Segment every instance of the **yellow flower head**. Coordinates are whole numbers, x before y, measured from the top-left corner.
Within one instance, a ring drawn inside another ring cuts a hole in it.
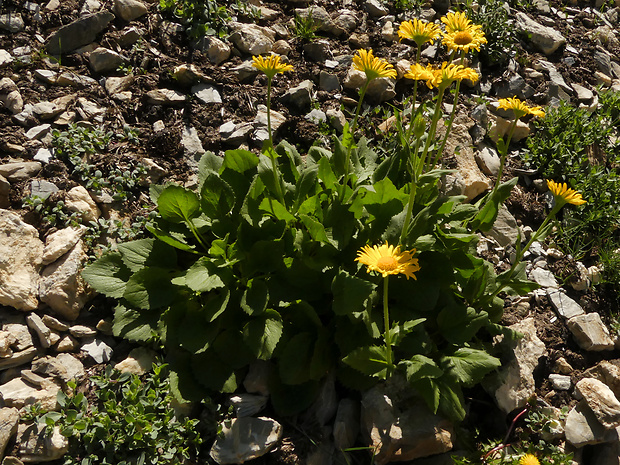
[[[551,180],[547,180],[547,186],[554,196],[556,204],[562,206],[567,203],[569,203],[578,206],[585,204],[586,202],[582,197],[581,193],[578,192],[573,189],[569,188],[566,183],[557,183]]]
[[[408,39],[413,41],[420,47],[427,42],[433,43],[433,42],[440,34],[440,29],[436,24],[430,23],[416,19],[409,21],[401,22],[398,32],[399,40]]]
[[[372,80],[379,77],[387,77],[395,79],[397,76],[396,70],[385,60],[380,58],[374,57],[372,50],[359,49],[357,55],[354,56],[353,61],[354,68],[365,73],[368,81]]]
[[[417,259],[412,258],[416,250],[400,252],[400,246],[395,247],[390,245],[386,242],[384,245],[370,247],[369,245],[364,246],[358,253],[356,260],[368,267],[368,272],[375,271],[381,273],[383,277],[396,274],[404,274],[409,280],[409,277],[416,279],[415,272],[419,271],[420,267]]]
[[[418,63],[414,63],[416,64],[411,65],[409,70],[404,76],[405,78],[413,80],[424,80],[428,81],[433,79],[434,75],[434,71],[430,64],[425,67]]]
[[[465,67],[461,65],[456,65],[451,63],[443,62],[441,68],[434,71],[434,75],[432,80],[427,82],[427,84],[430,88],[435,87],[442,89],[449,87],[454,81],[468,79],[474,83],[478,81],[479,77],[478,73],[471,68]]]
[[[253,62],[252,66],[258,69],[266,74],[269,79],[271,79],[278,73],[282,73],[293,70],[293,66],[280,62],[280,55],[271,55],[266,58],[260,56],[252,56]]]
[[[480,46],[487,43],[487,40],[480,26],[472,25],[464,30],[444,34],[442,43],[447,46],[449,50],[460,50],[467,53],[471,50],[475,50],[480,51]]]
[[[544,117],[545,113],[540,106],[533,107],[529,107],[519,99],[515,97],[513,98],[499,99],[499,108],[505,110],[511,110],[514,112],[516,119],[518,119],[526,115],[531,114],[538,117]]]
[[[450,34],[457,32],[464,31],[468,29],[472,26],[471,20],[469,20],[464,12],[450,12],[446,14],[447,15],[439,20],[445,24],[447,33]]]
[[[519,462],[519,465],[540,465],[540,463],[536,456],[528,453],[529,454],[526,454],[522,457],[521,458]]]

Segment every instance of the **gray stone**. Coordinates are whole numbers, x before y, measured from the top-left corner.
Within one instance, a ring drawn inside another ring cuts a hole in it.
[[[550,80],[552,84],[559,87],[568,94],[572,94],[572,89],[565,81],[562,75],[553,64],[545,60],[538,60],[538,64],[548,72]]]
[[[120,371],[138,375],[142,375],[150,371],[156,361],[157,355],[155,352],[144,347],[139,347],[133,349],[125,359],[115,365],[115,369]],[[267,398],[261,395],[265,400],[266,403]]]
[[[22,379],[26,382],[32,385],[40,387],[44,385],[47,379],[27,369],[23,369],[20,374]]]
[[[501,160],[496,150],[489,146],[484,146],[475,153],[475,158],[477,163],[480,168],[485,174],[493,176],[497,176],[499,172],[500,164]]]
[[[264,396],[268,396],[270,392],[268,385],[269,373],[273,367],[270,362],[261,360],[256,360],[250,364],[248,372],[243,381],[243,385],[245,390],[250,393],[258,393]]]
[[[76,245],[59,259],[44,268],[39,284],[39,296],[42,302],[48,304],[55,313],[68,320],[75,320],[79,315],[80,311],[91,296],[91,292],[81,275],[82,263],[86,257],[82,242],[78,241]]]
[[[46,424],[36,423],[31,425],[21,424],[19,426],[17,436],[17,441],[19,445],[19,457],[25,463],[35,463],[52,461],[60,458],[68,452],[69,444],[68,439],[60,433],[60,428],[57,426],[53,427],[51,435],[47,430]]]
[[[567,325],[579,346],[583,349],[589,351],[598,351],[613,350],[615,346],[614,342],[611,338],[607,328],[602,321],[599,313],[589,313],[572,317],[568,320]]]
[[[201,81],[205,81],[209,80],[207,76],[202,73],[199,68],[192,64],[183,64],[174,68],[173,73],[173,77],[180,85],[185,86],[191,86]],[[198,86],[196,89],[192,88],[192,93],[195,94],[203,88]]]
[[[620,426],[620,403],[611,389],[599,380],[592,378],[582,378],[576,385],[576,390],[586,402],[601,424],[607,429],[611,429]]]
[[[335,26],[333,22],[329,13],[321,6],[313,5],[307,8],[299,8],[295,9],[295,15],[299,16],[299,17],[304,19],[311,18],[318,31],[331,32],[335,32],[334,30]]]
[[[12,352],[11,346],[17,342],[16,337],[10,332],[3,329],[0,333],[0,358],[5,358],[9,357],[13,355],[13,350]]]
[[[46,164],[49,163],[52,158],[54,158],[53,152],[46,148],[41,148],[39,149],[38,149],[36,154],[34,155],[33,160]]]
[[[253,416],[264,409],[269,398],[265,396],[243,393],[237,395],[231,396],[229,400],[232,406],[234,407],[237,418],[248,417]]]
[[[542,287],[558,289],[559,285],[552,272],[546,269],[536,267],[531,270],[529,274],[529,278],[537,283]]]
[[[97,81],[89,76],[81,75],[68,71],[60,73],[55,83],[59,86],[67,87],[80,88],[91,87],[97,85]]]
[[[553,53],[560,47],[566,43],[566,40],[561,33],[550,27],[544,26],[530,18],[525,13],[517,12],[516,15],[516,25],[519,30],[527,34],[533,44],[542,52],[547,55],[551,55]]]
[[[96,329],[83,325],[73,325],[68,329],[71,335],[77,338],[90,338],[96,335],[97,333]]]
[[[5,50],[4,49],[0,49],[0,67],[10,63],[14,60],[11,54]]]
[[[285,103],[289,104],[297,109],[303,110],[309,108],[311,101],[311,95],[314,84],[310,80],[305,80],[295,87],[290,88],[282,95],[281,100]]]
[[[82,186],[77,186],[68,191],[65,197],[66,206],[71,211],[79,213],[85,221],[95,221],[100,217],[101,213],[95,202],[93,200],[87,190]]]
[[[519,231],[517,221],[504,205],[502,205],[498,212],[497,218],[492,227],[489,231],[484,234],[496,240],[501,247],[505,247],[515,244],[518,237]]]
[[[0,457],[4,457],[4,452],[8,443],[17,431],[20,415],[19,417],[18,409],[9,407],[0,408]]]
[[[198,170],[198,163],[205,151],[203,147],[196,128],[184,126],[182,133],[181,144],[184,149],[184,157],[189,166],[194,170]]]
[[[274,43],[274,45],[272,51],[275,54],[283,56],[288,56],[288,55],[292,50],[292,48],[286,40],[279,40]]]
[[[110,95],[112,95],[128,90],[134,82],[135,78],[133,75],[126,75],[128,76],[116,77],[110,77],[106,78],[105,82],[105,86],[106,92]]]
[[[243,142],[247,139],[254,129],[254,125],[251,123],[244,123],[236,124],[230,121],[220,126],[219,131],[221,137],[223,142],[230,144],[239,144]]]
[[[257,114],[253,122],[256,129],[267,128],[268,121],[267,118],[267,107],[264,105],[257,105]],[[280,126],[286,122],[286,117],[282,113],[272,110],[271,111],[271,126],[274,133],[278,130]]]
[[[57,352],[72,352],[78,349],[80,345],[76,339],[69,335],[64,335],[66,336],[61,337],[57,343],[56,342],[55,348]]]
[[[10,381],[0,386],[0,394],[5,406],[18,408],[39,403],[45,411],[58,409],[57,396],[60,390],[60,386],[49,379],[43,379],[43,387],[34,386],[27,383],[21,378],[15,378]]]
[[[137,0],[115,0],[114,5],[114,9],[117,15],[125,21],[132,21],[142,16],[148,12],[147,7],[141,2]]]
[[[35,347],[30,347],[18,352],[14,352],[10,357],[6,358],[0,360],[0,370],[6,370],[6,369],[24,365],[30,362],[39,354],[39,350]]]
[[[25,27],[25,24],[20,13],[11,12],[10,13],[0,14],[0,29],[8,30],[10,32],[14,33],[22,31]]]
[[[253,78],[259,74],[259,70],[253,66],[253,61],[248,60],[241,63],[240,65],[230,68],[230,72],[241,82],[243,82]]]
[[[275,34],[271,29],[252,24],[232,22],[228,25],[233,32],[228,39],[242,52],[253,55],[259,55],[268,53],[272,50],[275,40]]]
[[[86,227],[68,227],[59,230],[46,237],[45,247],[43,251],[42,262],[45,265],[52,263],[66,253],[75,246],[86,231]]]
[[[43,315],[42,319],[44,324],[51,329],[62,332],[68,331],[69,325],[58,320],[50,315]]]
[[[40,316],[35,313],[31,313],[26,316],[26,320],[27,324],[37,335],[42,348],[48,348],[51,346],[50,339],[50,335],[51,331],[43,322]]]
[[[3,331],[9,332],[12,337],[13,341],[10,346],[20,351],[31,347],[34,345],[34,341],[26,323],[25,316],[21,314],[16,315],[12,315],[4,319],[3,320],[2,325]]]
[[[547,291],[547,295],[551,302],[551,303],[560,316],[566,319],[570,319],[574,317],[585,313],[579,304],[565,294],[563,290],[550,290]]]
[[[182,93],[178,91],[170,89],[156,89],[148,92],[147,91],[148,103],[158,105],[181,105],[186,101],[187,97]]]
[[[303,45],[304,54],[310,59],[316,62],[323,63],[330,55],[330,50],[331,46],[330,42],[324,39],[319,39]]]
[[[114,15],[110,11],[105,10],[78,19],[60,28],[49,37],[46,46],[47,52],[53,55],[67,54],[80,47],[88,44],[94,41],[97,35],[105,29],[110,22],[114,19]]]
[[[364,9],[368,12],[369,16],[373,18],[377,18],[385,16],[389,13],[389,10],[381,3],[377,0],[366,0],[364,3]]]
[[[40,162],[12,162],[0,165],[0,174],[10,182],[17,182],[26,180],[34,176],[41,170],[42,166]]]
[[[304,415],[304,418],[311,424],[317,424],[324,426],[328,424],[335,414],[338,406],[338,398],[336,393],[335,378],[333,374],[326,377],[322,383],[321,387],[316,400],[308,409]]]
[[[102,73],[115,70],[126,61],[121,55],[114,51],[103,47],[99,47],[89,54],[89,64],[92,71],[96,73]]]
[[[37,69],[34,73],[35,77],[45,83],[50,84],[55,84],[57,79],[58,73],[55,71],[44,69]]]
[[[331,125],[337,132],[341,134],[347,121],[345,116],[343,112],[339,109],[331,109],[331,108],[327,110],[326,115]]]
[[[328,72],[324,70],[322,70],[319,76],[319,88],[326,91],[330,92],[335,91],[340,91],[340,82],[337,75]]]
[[[596,50],[592,56],[594,60],[599,71],[609,76],[611,76],[613,73],[611,62],[611,56],[606,51]]]
[[[4,209],[10,207],[10,191],[11,187],[10,183],[4,176],[0,175],[0,209]]]
[[[100,10],[102,5],[100,1],[98,0],[86,0],[80,10],[80,16],[83,16],[91,14],[96,12]]]
[[[307,114],[303,118],[307,120],[316,124],[322,123],[326,123],[327,121],[327,117],[325,113],[321,110],[317,109],[313,109]]]
[[[355,443],[360,430],[359,420],[360,416],[360,406],[359,402],[348,398],[344,398],[339,402],[333,427],[333,435],[335,446],[341,450],[347,449],[353,447]]]
[[[51,119],[55,117],[64,111],[64,109],[52,102],[46,101],[34,104],[33,111],[37,116],[43,120]]]
[[[206,104],[218,103],[222,103],[221,97],[216,87],[208,84],[196,84],[191,89],[191,93],[197,98],[201,101]]]
[[[533,318],[527,318],[508,327],[512,330],[517,331],[525,336],[521,339],[510,341],[506,351],[508,358],[502,365],[498,376],[494,379],[489,380],[486,384],[487,389],[491,391],[495,398],[499,407],[507,414],[518,408],[525,406],[528,400],[535,393],[535,385],[533,371],[537,367],[539,358],[547,353],[545,344],[538,338]]]
[[[340,36],[344,34],[349,34],[355,30],[357,26],[360,21],[355,12],[347,9],[339,9],[337,14],[334,19],[332,25],[328,25],[329,32],[330,32],[336,36]]]
[[[103,363],[108,362],[111,358],[113,351],[111,347],[101,340],[95,338],[94,340],[81,346],[81,351],[84,352],[92,358],[98,363]]]
[[[572,384],[570,376],[553,373],[549,375],[549,380],[551,385],[553,389],[557,390],[564,391],[570,390]]]
[[[497,98],[502,98],[517,97],[521,99],[528,99],[534,95],[535,91],[519,74],[513,74],[507,82],[503,82],[495,87],[496,94]]]
[[[42,199],[46,199],[51,194],[59,191],[59,189],[54,183],[44,180],[32,180],[31,183],[31,195],[36,196]]]
[[[43,243],[39,240],[37,229],[23,222],[20,217],[9,211],[0,209],[0,257],[3,257],[0,261],[0,305],[7,305],[22,310],[32,310],[38,307],[37,292],[37,285],[43,247]]]
[[[595,444],[606,442],[618,441],[618,434],[616,429],[608,430],[599,422],[585,400],[582,400],[570,411],[566,419],[565,428],[565,435],[567,440],[574,446],[579,448],[586,445]]]
[[[274,420],[264,417],[255,418],[249,417],[231,419],[230,426],[223,424],[222,432],[216,439],[210,452],[211,458],[221,465],[242,463],[262,456],[268,452],[275,446],[282,436],[282,426]]]
[[[594,98],[594,94],[591,90],[584,87],[580,85],[575,83],[571,83],[571,86],[577,94],[577,97],[580,102],[590,102]]]
[[[217,66],[228,59],[231,54],[231,48],[229,44],[213,36],[206,36],[201,38],[196,42],[195,47],[196,48],[207,54],[209,61]]]
[[[94,119],[102,121],[102,118],[98,118],[105,113],[106,109],[99,106],[95,103],[81,96],[78,100],[78,105],[77,109],[82,119],[90,121]]]

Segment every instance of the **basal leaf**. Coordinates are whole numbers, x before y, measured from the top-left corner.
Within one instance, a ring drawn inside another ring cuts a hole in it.
[[[170,280],[170,274],[169,270],[156,267],[144,268],[134,273],[128,280],[123,297],[133,306],[146,310],[166,307],[173,302],[177,295],[176,290]]]
[[[385,379],[388,366],[386,348],[383,346],[366,346],[356,349],[343,358],[344,362],[359,371],[366,375]]]
[[[119,298],[123,297],[127,281],[131,275],[131,272],[123,262],[122,257],[120,253],[113,252],[104,255],[91,264],[86,266],[82,272],[82,275],[89,285],[97,291],[111,298]]]
[[[313,163],[305,166],[305,167],[301,173],[299,180],[295,183],[295,205],[297,206],[301,204],[309,194],[315,190],[317,185],[318,169],[318,164]]]
[[[295,217],[291,214],[288,211],[280,202],[274,199],[269,198],[265,198],[260,202],[260,207],[265,213],[273,215],[276,219],[284,221],[288,223],[295,221]]]
[[[177,260],[175,249],[164,243],[164,242],[153,239],[142,239],[118,244],[117,249],[121,253],[123,261],[128,268],[132,271],[136,271],[147,266],[157,266],[163,268],[172,268],[176,266]]]
[[[194,192],[177,185],[170,185],[165,188],[158,197],[158,209],[163,219],[174,223],[178,223],[188,221],[200,214],[200,202],[197,195]]]
[[[474,230],[478,229],[485,232],[490,230],[493,226],[497,217],[499,210],[509,195],[519,179],[515,177],[508,181],[499,185],[496,191],[493,192],[486,198],[485,203],[473,220],[471,225]]]
[[[366,280],[352,276],[342,269],[332,282],[333,299],[332,308],[336,315],[346,315],[364,310],[364,303],[375,289],[376,285]]]
[[[282,334],[283,324],[280,314],[274,310],[268,309],[259,316],[254,318],[246,324],[243,330],[243,339],[247,345],[252,351],[257,358],[264,360],[270,359],[275,348],[279,341]]]
[[[269,290],[267,285],[263,279],[256,278],[249,281],[245,290],[242,296],[240,304],[242,309],[249,315],[256,315],[265,311],[269,300]]]
[[[217,273],[219,271],[216,265],[207,257],[200,257],[187,271],[185,277],[185,284],[191,289],[196,292],[207,292],[215,289],[224,287],[225,285],[222,279]]]
[[[128,309],[122,305],[117,305],[114,311],[114,319],[112,329],[114,336],[123,338],[130,341],[139,342],[143,342],[150,341],[157,333],[158,315],[152,312],[147,312]]]
[[[278,364],[279,368],[280,377],[285,384],[296,385],[306,382],[311,379],[311,374],[310,370],[314,348],[316,334],[312,332],[301,332],[293,336],[282,349]]]
[[[336,186],[338,185],[338,180],[333,170],[329,158],[321,158],[318,163],[318,178],[322,181],[326,188],[332,190],[336,190]]]
[[[203,386],[211,390],[226,393],[230,393],[235,391],[237,387],[237,381],[234,369],[223,361],[219,355],[212,350],[207,351],[191,356],[191,372],[194,378]],[[204,389],[202,389],[202,394],[204,398]]]
[[[201,191],[200,205],[205,215],[213,220],[225,217],[234,208],[236,196],[230,185],[217,174],[209,174],[205,179]]]
[[[419,380],[425,378],[437,378],[443,375],[443,370],[430,358],[420,354],[416,354],[408,360],[404,360],[398,364],[405,368],[405,373],[407,381],[411,383],[414,383]]]
[[[234,170],[240,173],[253,169],[258,165],[258,157],[250,151],[238,149],[239,150],[227,150],[225,153],[223,164],[225,168]]]
[[[467,386],[472,386],[481,381],[486,374],[501,366],[500,360],[492,356],[485,351],[476,349],[463,347],[459,349],[451,355],[442,357],[440,362],[443,369],[447,373],[453,378]]]

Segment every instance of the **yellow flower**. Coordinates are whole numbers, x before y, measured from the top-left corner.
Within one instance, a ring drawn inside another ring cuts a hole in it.
[[[406,39],[412,40],[420,47],[426,42],[430,42],[430,45],[440,35],[440,29],[436,24],[430,23],[416,19],[409,21],[401,22],[398,32],[399,40]]]
[[[434,75],[434,70],[429,64],[425,67],[418,63],[414,63],[416,64],[411,65],[409,70],[404,76],[405,78],[413,80],[424,80],[428,81],[433,79]]]
[[[445,34],[442,43],[447,46],[449,50],[461,50],[467,53],[472,49],[480,51],[480,46],[487,43],[487,40],[480,26],[473,25],[464,30]]]
[[[420,267],[417,259],[412,258],[416,250],[400,252],[400,246],[395,247],[390,245],[386,242],[384,245],[370,247],[369,245],[364,246],[358,253],[356,260],[368,267],[368,272],[375,271],[381,273],[383,277],[396,274],[403,274],[408,278],[417,279],[414,273],[419,271]]]
[[[454,81],[468,79],[474,83],[478,81],[479,77],[478,73],[471,68],[468,68],[461,65],[456,65],[451,63],[443,62],[441,68],[434,71],[433,79],[426,84],[430,87],[434,86],[443,89],[449,87]]]
[[[450,34],[461,31],[465,31],[471,27],[471,22],[463,12],[450,12],[446,14],[447,15],[439,20],[445,24],[447,33]]]
[[[536,456],[533,455],[528,453],[529,454],[526,454],[522,457],[521,458],[519,462],[519,465],[540,465],[540,463]]]
[[[499,99],[499,108],[505,110],[511,110],[514,112],[516,119],[518,119],[526,115],[531,114],[538,117],[544,117],[545,113],[540,106],[533,107],[529,107],[519,99],[515,97],[513,98]]]
[[[578,206],[585,204],[586,202],[582,197],[581,193],[578,192],[573,189],[569,188],[566,183],[557,183],[551,180],[547,180],[547,186],[554,196],[556,204],[561,206],[568,203]]]
[[[271,55],[266,58],[260,56],[252,56],[253,62],[252,66],[258,69],[266,74],[269,79],[271,79],[278,73],[282,73],[293,70],[293,66],[288,64],[282,63],[280,61],[280,55]]]
[[[362,49],[358,50],[358,55],[354,55],[353,62],[354,68],[365,73],[368,81],[372,80],[379,77],[387,77],[395,79],[397,76],[396,70],[385,60],[380,58],[374,57],[372,50],[367,50]]]

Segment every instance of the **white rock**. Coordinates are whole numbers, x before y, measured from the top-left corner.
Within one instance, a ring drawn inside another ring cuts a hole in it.
[[[192,86],[191,91],[192,94],[201,101],[206,104],[218,103],[222,103],[222,99],[218,91],[214,86],[207,84],[199,84]]]
[[[610,388],[599,380],[592,378],[582,378],[576,385],[576,391],[586,402],[599,421],[605,428],[610,429],[620,426],[620,403]]]
[[[11,54],[5,50],[4,49],[0,49],[0,66],[3,66],[12,62],[13,58]]]
[[[567,325],[579,346],[585,350],[590,351],[598,351],[613,350],[615,346],[614,342],[611,338],[608,330],[598,313],[589,313],[572,317],[568,320]]]
[[[169,89],[156,89],[148,92],[147,95],[149,103],[157,105],[178,105],[184,103],[186,100],[186,95],[178,91]]]
[[[6,407],[0,409],[0,457],[4,457],[4,453],[9,440],[14,436],[17,431],[20,417],[18,409]]]
[[[543,287],[557,289],[559,285],[552,272],[542,268],[536,267],[531,270],[529,274],[529,278],[537,283]]]
[[[86,257],[81,240],[68,252],[59,259],[45,268],[42,273],[39,285],[39,294],[41,301],[49,305],[55,313],[68,320],[75,320],[79,315],[80,311],[91,296],[91,291],[81,276],[82,264]]]
[[[156,356],[155,352],[144,347],[140,347],[132,350],[127,357],[127,358],[115,365],[115,369],[124,372],[140,375],[144,374],[150,371],[156,360]]]
[[[566,319],[569,319],[579,315],[583,315],[585,313],[579,304],[565,294],[563,290],[559,289],[547,289],[547,295],[558,314]]]
[[[48,348],[51,346],[50,337],[51,332],[49,328],[44,324],[41,317],[35,313],[30,313],[26,318],[27,324],[37,335],[39,339],[40,343],[43,348]]]
[[[487,146],[485,146],[474,154],[479,167],[484,173],[488,175],[497,176],[500,166],[500,158],[494,148]]]
[[[132,21],[147,13],[148,9],[142,2],[135,0],[115,0],[114,5],[115,12],[125,21]]]
[[[544,53],[544,54],[549,55],[553,54],[558,48],[566,43],[566,40],[561,33],[550,27],[544,26],[538,23],[522,12],[517,12],[516,17],[516,24],[517,28],[528,35],[530,41]]]
[[[71,335],[77,338],[89,338],[95,336],[97,333],[96,329],[83,325],[73,325],[68,329]]]
[[[45,148],[40,148],[34,156],[33,159],[37,161],[45,164],[49,163],[52,158],[54,158],[53,154],[49,149]]]
[[[94,339],[94,340],[81,346],[81,351],[84,352],[92,358],[97,363],[103,363],[108,362],[111,358],[113,351],[111,347],[104,342],[98,339]]]
[[[580,262],[576,262],[576,268],[575,272],[571,277],[569,282],[572,288],[577,291],[583,291],[587,289],[590,285],[590,281],[588,275],[588,269]]]
[[[57,460],[68,452],[69,444],[68,438],[61,434],[58,426],[53,427],[51,435],[47,430],[47,426],[43,423],[39,423],[34,425],[20,424],[18,430],[17,437],[17,441],[19,445],[19,454],[20,460],[26,463],[36,463]]]
[[[60,386],[46,378],[42,388],[34,387],[20,378],[16,378],[0,386],[0,392],[5,406],[19,408],[39,402],[44,410],[55,410],[58,408],[57,399],[58,392],[60,391]]]
[[[37,291],[43,244],[38,237],[38,232],[34,227],[23,222],[20,217],[9,211],[0,209],[0,305],[6,305],[22,310],[32,310],[38,307]]]
[[[576,447],[582,447],[586,445],[614,441],[619,441],[618,433],[616,429],[608,430],[599,422],[585,400],[582,400],[570,411],[566,419],[565,428],[565,434],[567,441]]]
[[[81,214],[84,220],[89,221],[94,221],[98,219],[101,213],[95,202],[93,200],[86,189],[82,186],[78,186],[71,189],[66,195],[65,199],[67,208],[71,211],[77,212]]]
[[[222,433],[216,439],[209,454],[219,465],[242,463],[264,455],[275,446],[282,436],[282,427],[277,421],[264,417],[255,418],[251,417],[231,419],[230,426],[223,424]]]
[[[15,33],[21,31],[25,28],[25,24],[20,13],[13,12],[0,15],[0,29],[8,30],[10,32]]]
[[[572,384],[570,376],[558,374],[553,374],[553,373],[549,375],[549,380],[553,389],[563,391],[570,390]]]
[[[89,62],[91,70],[96,73],[102,73],[108,71],[114,71],[126,61],[121,55],[114,51],[103,47],[100,47],[89,54]]]
[[[83,119],[87,120],[91,120],[105,113],[105,108],[100,107],[95,103],[83,97],[78,98],[78,105],[77,109]]]
[[[63,255],[75,246],[86,231],[86,227],[69,227],[61,229],[53,233],[46,237],[45,246],[43,251],[42,262],[45,265],[52,263]]]
[[[252,24],[232,22],[228,25],[233,32],[228,39],[242,52],[253,55],[259,55],[269,53],[272,49],[275,42],[275,34],[271,29]]]

